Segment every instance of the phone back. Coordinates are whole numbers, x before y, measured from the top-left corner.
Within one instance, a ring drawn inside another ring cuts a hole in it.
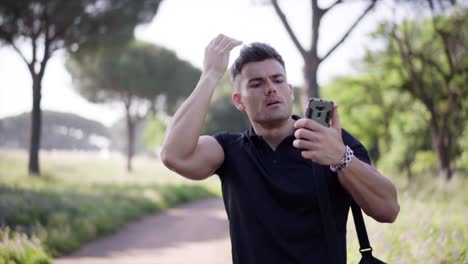
[[[330,125],[331,117],[334,104],[333,101],[321,99],[319,98],[310,98],[309,101],[305,116],[327,127],[331,126]]]

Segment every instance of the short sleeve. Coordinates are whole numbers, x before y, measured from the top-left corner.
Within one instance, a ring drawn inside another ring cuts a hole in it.
[[[370,165],[371,165],[371,161],[367,151],[360,141],[355,138],[349,133],[346,130],[342,129],[342,137],[344,144],[349,146],[353,151],[354,155],[355,156],[360,160]]]
[[[226,156],[226,149],[228,134],[227,132],[220,132],[213,135],[211,136],[215,138],[222,148],[225,154],[225,158]],[[221,177],[224,173],[224,167],[225,161],[223,161],[223,162],[220,166],[213,174],[216,174]]]

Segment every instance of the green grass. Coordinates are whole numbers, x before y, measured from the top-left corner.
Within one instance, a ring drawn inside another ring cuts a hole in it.
[[[93,155],[66,153],[41,153],[42,176],[38,177],[28,176],[26,172],[27,158],[25,153],[2,151],[0,155],[0,227],[0,264],[2,260],[18,263],[50,263],[50,258],[62,255],[78,249],[83,243],[114,231],[125,223],[149,213],[154,213],[181,203],[219,194],[219,185],[216,178],[203,182],[195,182],[187,180],[169,171],[157,160],[141,158],[135,159],[135,171],[130,174],[125,172],[123,159],[105,160]]]
[[[373,255],[388,263],[411,263],[464,264],[468,263],[468,180],[466,176],[458,175],[449,183],[440,182],[431,176],[419,176],[419,181],[408,184],[400,176],[393,179],[398,188],[400,208],[400,213],[396,221],[392,224],[386,224],[378,223],[365,215],[365,219],[370,241],[373,248]],[[348,227],[348,263],[358,263],[360,257],[355,228],[350,213]]]
[[[0,227],[0,254],[0,264],[6,259],[20,263],[50,263],[51,257],[73,251],[85,242],[113,231],[124,223],[148,213],[158,212],[176,204],[208,196],[220,194],[218,179],[214,178],[201,182],[189,181],[167,170],[157,160],[141,158],[135,160],[135,171],[131,174],[125,173],[123,160],[105,160],[95,156],[65,153],[41,153],[41,162],[43,175],[39,177],[31,177],[26,174],[27,161],[25,153],[11,152],[0,152]],[[458,175],[448,184],[434,180],[432,176],[420,175],[414,183],[408,184],[403,178],[390,175],[398,188],[401,210],[398,218],[394,224],[381,224],[365,216],[366,223],[374,255],[388,263],[448,263],[468,264],[468,175]],[[360,257],[354,225],[350,214],[348,226],[348,263],[358,263]]]
[[[19,232],[11,231],[9,227],[2,227],[0,230],[0,241],[2,241],[2,245],[0,247],[0,264],[20,263],[24,263],[45,264],[50,263],[50,258],[41,246],[40,240],[36,237],[29,238],[26,234]]]

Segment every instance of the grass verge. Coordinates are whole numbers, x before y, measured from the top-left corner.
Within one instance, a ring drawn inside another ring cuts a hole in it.
[[[50,259],[77,250],[83,243],[112,232],[124,224],[147,214],[161,211],[179,204],[220,194],[216,180],[204,182],[194,182],[186,180],[164,168],[157,160],[137,159],[135,163],[136,171],[130,174],[125,172],[123,162],[119,160],[104,160],[91,156],[63,153],[59,155],[48,153],[43,154],[43,173],[38,177],[26,175],[26,154],[13,152],[0,152],[0,240],[0,264],[5,263],[50,263]]]

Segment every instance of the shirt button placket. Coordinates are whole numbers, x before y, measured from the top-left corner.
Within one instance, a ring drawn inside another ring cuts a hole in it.
[[[277,167],[279,163],[279,157],[276,153],[273,155],[273,159],[272,162],[274,167]]]

